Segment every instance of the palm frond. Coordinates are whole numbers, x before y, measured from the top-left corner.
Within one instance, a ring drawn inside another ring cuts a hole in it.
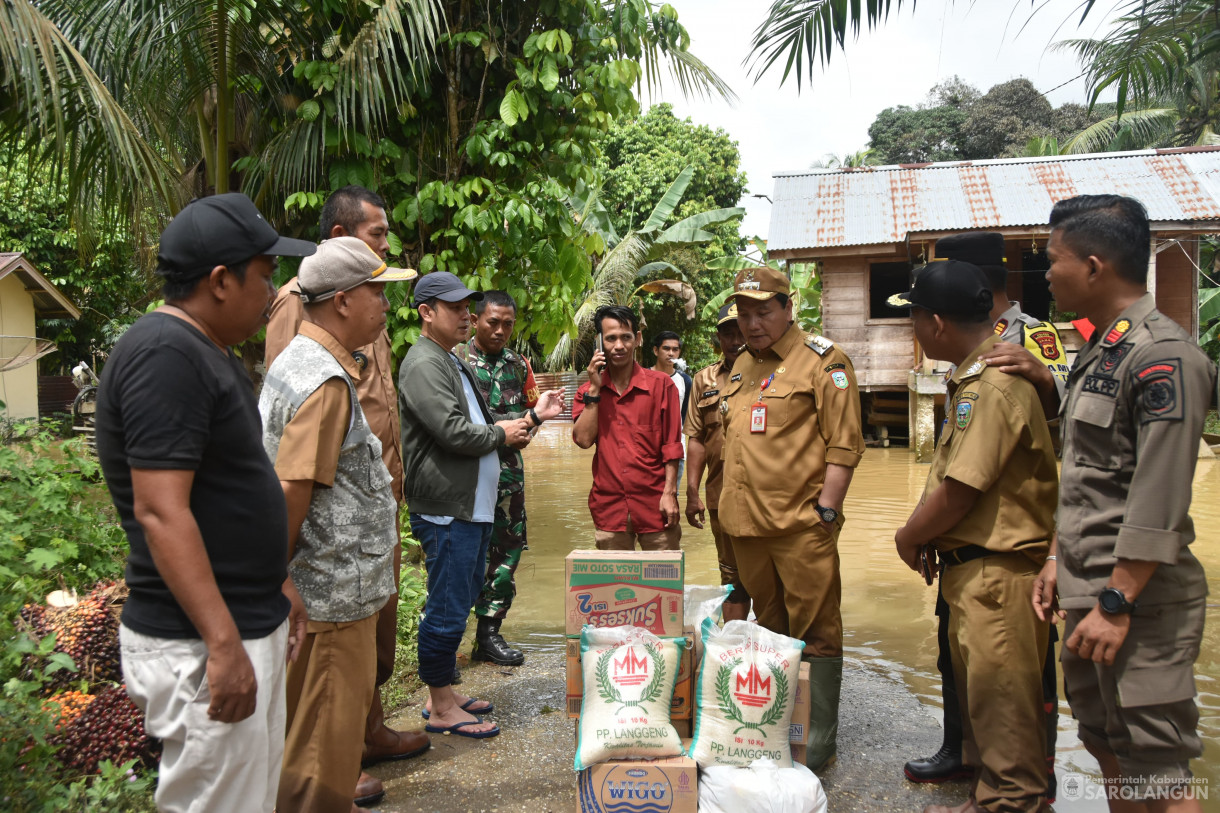
[[[171,168],[145,138],[86,59],[55,24],[31,0],[11,0],[0,6],[0,92],[6,100],[0,111],[0,136],[15,143],[17,150],[35,162],[49,165],[57,179],[67,184],[74,222],[84,226],[112,216],[138,224],[147,208],[160,217],[176,213],[184,197]]]
[[[443,0],[383,0],[372,20],[363,25],[343,52],[337,63],[340,69],[335,94],[340,127],[344,129],[359,128],[366,132],[376,123],[381,125],[407,96],[410,80],[422,77],[426,64],[433,60],[437,42],[447,27]]]
[[[1099,121],[1071,137],[1060,149],[1060,154],[1076,154],[1105,152],[1114,149],[1115,139],[1125,130],[1126,139],[1115,146],[1122,148],[1142,148],[1160,146],[1172,136],[1179,117],[1176,108],[1158,107],[1141,110],[1128,111],[1121,116],[1113,115]]]
[[[784,69],[780,82],[781,86],[791,76],[795,76],[799,94],[803,77],[812,82],[815,66],[828,64],[834,48],[844,49],[848,35],[857,38],[862,26],[872,30],[885,22],[892,12],[896,14],[903,7],[903,0],[853,0],[849,3],[842,0],[772,0],[768,16],[755,31],[746,63],[756,82],[779,60],[784,59]],[[917,0],[909,0],[907,6],[914,8]]]

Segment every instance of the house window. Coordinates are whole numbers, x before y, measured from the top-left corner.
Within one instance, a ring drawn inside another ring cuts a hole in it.
[[[884,319],[907,318],[910,312],[893,308],[887,304],[888,297],[910,289],[912,264],[904,262],[893,262],[871,263],[869,273],[869,319]]]

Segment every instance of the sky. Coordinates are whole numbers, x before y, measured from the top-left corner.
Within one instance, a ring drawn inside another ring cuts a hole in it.
[[[782,66],[771,70],[755,83],[743,65],[753,33],[771,6],[767,0],[669,0],[690,34],[692,50],[728,82],[740,99],[733,107],[722,99],[685,99],[671,82],[657,98],[643,100],[671,102],[677,115],[727,131],[738,143],[751,194],[771,194],[773,173],[805,169],[828,153],[844,155],[867,147],[867,129],[880,110],[902,104],[914,106],[924,101],[931,86],[955,75],[984,91],[996,84],[1024,75],[1056,105],[1086,101],[1086,90],[1075,57],[1047,48],[1060,39],[1097,36],[1103,21],[1112,17],[1106,2],[1098,3],[1083,28],[1078,28],[1080,0],[922,0],[914,13],[906,7],[876,30],[862,31],[858,41],[848,43],[848,52],[835,51],[827,68],[818,67],[812,86],[803,82],[799,95],[793,77],[781,86]],[[741,234],[767,236],[770,202],[747,195],[741,203],[747,210]]]

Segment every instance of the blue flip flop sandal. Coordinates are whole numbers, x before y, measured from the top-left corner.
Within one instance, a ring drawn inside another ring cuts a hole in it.
[[[428,725],[425,726],[425,730],[431,733],[453,734],[459,736],[477,739],[484,739],[494,737],[500,734],[500,730],[498,726],[490,730],[474,732],[463,730],[468,726],[477,725],[483,722],[481,718],[476,718],[476,721],[466,721],[448,727]]]
[[[478,715],[488,714],[494,711],[494,705],[487,701],[483,701],[477,698],[471,697],[465,703],[460,706],[461,709],[470,713]],[[470,706],[482,702],[488,702],[487,708],[481,708],[476,711],[470,709]],[[420,710],[422,718],[426,720],[430,718],[430,711],[426,708]]]

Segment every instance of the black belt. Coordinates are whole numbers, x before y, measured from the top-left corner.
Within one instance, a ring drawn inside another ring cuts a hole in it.
[[[960,565],[998,552],[976,545],[966,545],[947,552],[939,552],[940,561],[946,566]]]

